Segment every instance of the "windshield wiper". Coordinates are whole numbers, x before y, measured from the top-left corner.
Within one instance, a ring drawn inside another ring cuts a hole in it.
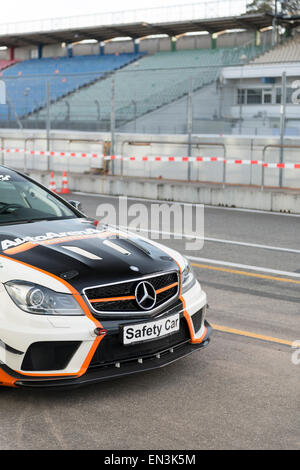
[[[9,225],[15,225],[27,223],[32,223],[38,221],[35,219],[24,219],[26,220],[9,221],[4,222],[0,222],[0,226]]]
[[[46,218],[28,219],[22,219],[14,221],[12,221],[0,222],[0,226],[7,225],[13,225],[29,223],[40,222],[48,221],[63,220],[72,219],[77,217],[48,217],[50,218],[44,217]]]

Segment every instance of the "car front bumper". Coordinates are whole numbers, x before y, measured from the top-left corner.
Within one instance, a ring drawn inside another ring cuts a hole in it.
[[[196,344],[192,344],[189,342],[174,347],[172,352],[168,349],[143,358],[143,362],[138,357],[129,361],[126,361],[117,368],[114,364],[112,364],[98,368],[90,368],[82,377],[58,378],[42,378],[21,376],[5,367],[4,370],[11,375],[13,374],[17,380],[14,386],[29,389],[58,389],[63,390],[71,388],[76,388],[87,385],[105,381],[161,368],[171,364],[174,362],[208,346],[212,329],[206,321],[207,333],[202,343]]]
[[[19,355],[0,346],[0,384],[24,388],[65,388],[81,386],[163,367],[198,350],[202,349],[208,345],[212,329],[206,320],[206,295],[197,282],[193,288],[183,295],[178,303],[166,312],[164,316],[179,312],[181,325],[179,333],[162,338],[132,346],[123,346],[119,333],[122,321],[110,320],[100,322],[107,333],[96,346],[95,325],[87,318],[43,318],[31,316],[30,328],[25,329],[24,325],[9,325],[9,331],[14,330],[14,338],[20,338],[20,341],[12,341],[10,334],[3,330],[2,341],[20,351]],[[37,342],[43,345],[47,342],[65,343],[73,342],[78,344],[67,363],[51,370],[36,367],[27,371],[24,367],[26,354],[31,346]],[[87,362],[88,353],[91,357]],[[82,367],[86,362],[86,369]]]

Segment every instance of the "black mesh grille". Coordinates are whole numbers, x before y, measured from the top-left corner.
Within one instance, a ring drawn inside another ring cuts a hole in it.
[[[138,344],[134,344],[127,346],[123,345],[120,335],[107,335],[101,342],[90,364],[90,367],[97,367],[106,365],[110,363],[120,362],[151,355],[153,355],[191,340],[187,323],[183,316],[180,321],[180,330],[173,334],[156,340]]]
[[[176,294],[178,290],[178,286],[176,286],[172,288],[157,295],[157,306],[160,305],[165,302],[169,299],[176,295]]]
[[[135,296],[135,291],[137,286],[142,280],[133,281],[101,287],[101,286],[85,290],[85,293],[89,301],[100,299],[106,299],[122,297],[131,297]],[[135,299],[92,302],[91,303],[92,307],[97,311],[102,312],[129,312],[142,311]],[[157,291],[175,283],[179,283],[179,275],[175,272],[172,273],[162,274],[163,275],[142,279],[152,284],[155,290]],[[157,294],[157,301],[154,308],[160,306],[175,296],[179,290],[179,284],[163,292]]]
[[[195,332],[196,333],[200,330],[202,323],[203,313],[203,309],[201,309],[192,316],[192,319]]]
[[[58,341],[56,342],[39,342],[31,344],[27,351],[22,364],[21,369],[25,371],[37,371],[62,370],[66,368],[75,353],[81,344],[79,341]]]

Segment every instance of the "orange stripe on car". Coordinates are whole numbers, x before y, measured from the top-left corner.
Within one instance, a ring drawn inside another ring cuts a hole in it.
[[[12,255],[27,251],[28,251],[38,246],[38,244],[30,242],[27,242],[17,247],[7,249],[2,252],[8,255]]]
[[[135,298],[135,296],[123,296],[125,297],[121,297],[103,298],[90,300],[91,303],[95,303],[110,302],[126,300],[134,300]]]
[[[178,262],[173,258],[176,264],[177,264],[180,271],[180,280],[181,278],[180,287],[180,299],[183,305],[183,314],[188,324],[188,326],[191,338],[191,343],[193,344],[202,343],[204,338],[205,338],[207,332],[207,328],[205,326],[204,333],[201,338],[195,338],[193,324],[191,318],[186,309],[186,303],[182,294],[182,270]]]
[[[60,282],[66,286],[70,291],[75,299],[79,304],[83,310],[86,316],[94,323],[97,328],[102,328],[101,323],[93,317],[83,299],[79,293],[74,287],[64,280],[55,275],[44,270],[31,265],[22,261],[16,260],[6,256],[0,254],[0,257],[13,261],[40,272],[49,276]],[[28,373],[24,373],[20,371],[15,371],[20,374],[26,376],[49,377],[60,376],[64,377],[65,376],[79,377],[85,374],[95,352],[100,343],[106,335],[102,335],[96,337],[91,348],[82,365],[78,373],[56,373],[50,374]],[[1,375],[0,380],[1,382]]]
[[[19,246],[10,248],[2,252],[7,255],[12,255],[28,251],[40,245],[45,246],[74,241],[81,240],[99,238],[108,238],[111,236],[116,235],[116,233],[110,232],[104,232],[99,234],[81,235],[68,236],[59,238],[52,238],[54,239],[40,241],[36,243],[32,242],[26,242]]]
[[[135,296],[123,296],[121,297],[103,298],[88,300],[92,303],[112,302],[126,300],[134,300],[135,298]],[[160,289],[156,290],[156,293],[157,295],[161,293],[171,289],[176,286],[178,286],[178,282],[177,282],[170,285]]]
[[[156,293],[157,295],[173,288],[174,287],[178,286],[178,282],[176,282],[172,284],[163,288],[156,290]]]
[[[0,387],[1,385],[9,387],[14,387],[15,389],[15,383],[17,379],[12,377],[5,372],[1,369],[0,370]]]

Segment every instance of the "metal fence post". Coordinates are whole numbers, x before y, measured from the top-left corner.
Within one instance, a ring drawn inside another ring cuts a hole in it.
[[[286,108],[287,98],[286,77],[286,72],[283,72],[282,77],[282,88],[281,109],[280,134],[280,164],[283,164],[284,160],[284,140],[285,136],[286,116]],[[279,187],[281,188],[283,185],[283,170],[284,169],[280,168],[279,179]]]
[[[111,91],[112,95],[111,106],[111,155],[115,155],[115,78],[113,75],[112,80],[112,86]],[[114,160],[112,160],[112,166],[111,164],[112,170],[112,175],[114,175],[114,170],[115,166],[114,164]]]
[[[261,191],[265,190],[264,189],[265,183],[265,169],[264,165],[265,161],[265,154],[268,147],[269,146],[265,146],[263,150],[262,167],[262,174],[261,187]]]
[[[224,157],[223,168],[223,188],[225,188],[226,184],[226,160]]]
[[[224,146],[224,154],[223,171],[223,188],[225,188],[226,184],[226,173],[227,157],[227,149],[225,144]]]
[[[50,134],[51,130],[50,111],[50,84],[48,80],[46,83],[46,148],[48,153],[50,150]],[[47,156],[47,171],[51,170],[50,169],[50,159],[48,154]]]
[[[261,191],[265,190],[264,189],[265,179],[265,168],[263,164],[262,165],[262,176],[261,187]]]
[[[189,182],[191,179],[191,165],[190,158],[192,155],[192,143],[193,121],[193,79],[190,79],[190,84],[188,98],[187,122],[188,140],[188,155],[189,159],[188,164],[188,171],[187,178]]]

